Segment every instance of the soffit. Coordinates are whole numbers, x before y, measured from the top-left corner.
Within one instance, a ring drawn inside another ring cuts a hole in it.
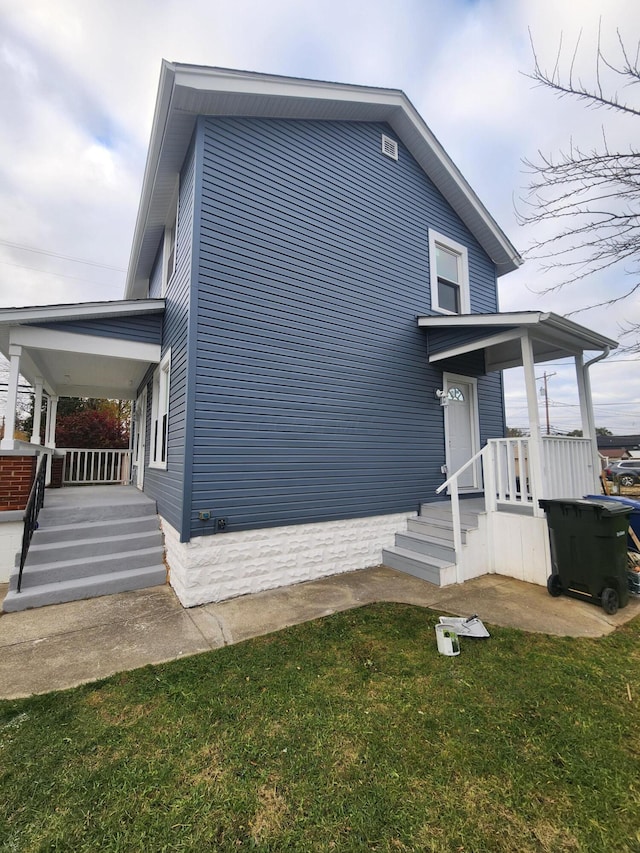
[[[168,214],[177,175],[183,163],[198,115],[385,122],[389,124],[493,260],[500,275],[518,267],[522,259],[402,91],[271,76],[167,63],[163,62],[161,77],[126,287],[127,296],[143,295]]]

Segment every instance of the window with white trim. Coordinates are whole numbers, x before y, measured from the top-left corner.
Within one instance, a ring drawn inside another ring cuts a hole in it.
[[[168,424],[171,353],[169,349],[154,372],[152,392],[151,429],[150,467],[167,469]]]
[[[448,314],[463,314],[470,313],[468,263],[468,253],[465,247],[430,229],[429,236],[430,278],[432,310]]]
[[[179,195],[179,184],[177,181],[170,207],[170,215],[165,227],[162,255],[163,255],[162,286],[162,298],[166,295],[167,286],[175,270],[176,265],[177,245],[177,230]]]

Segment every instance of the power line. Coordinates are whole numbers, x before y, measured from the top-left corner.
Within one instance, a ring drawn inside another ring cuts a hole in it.
[[[111,265],[71,256],[61,254],[47,250],[40,249],[33,247],[0,239],[0,244],[27,251],[50,256],[74,262],[121,272],[126,272],[125,268],[119,268]]]
[[[35,271],[40,273],[58,277],[62,277],[91,284],[99,287],[120,288],[121,285],[105,283],[101,283],[70,275],[56,272],[49,271],[23,265],[17,264],[2,260],[0,260],[0,264],[7,265],[13,267]]]

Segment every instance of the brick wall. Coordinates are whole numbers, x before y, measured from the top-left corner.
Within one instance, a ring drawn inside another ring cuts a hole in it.
[[[0,456],[0,511],[15,510],[21,510],[25,508],[35,473],[36,456]]]

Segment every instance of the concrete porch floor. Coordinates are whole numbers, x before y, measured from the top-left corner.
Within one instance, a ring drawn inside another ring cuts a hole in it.
[[[596,605],[564,597],[551,598],[544,588],[498,575],[488,575],[457,586],[438,588],[413,577],[381,566],[184,610],[169,585],[0,615],[0,699],[9,699],[66,688],[150,664],[155,664],[215,649],[333,613],[379,601],[408,603],[449,614],[468,616],[476,612],[487,625],[514,627],[527,631],[581,637],[600,637],[640,614],[640,598],[632,598],[629,605],[610,618]],[[1,585],[0,600],[6,592],[6,585]]]

